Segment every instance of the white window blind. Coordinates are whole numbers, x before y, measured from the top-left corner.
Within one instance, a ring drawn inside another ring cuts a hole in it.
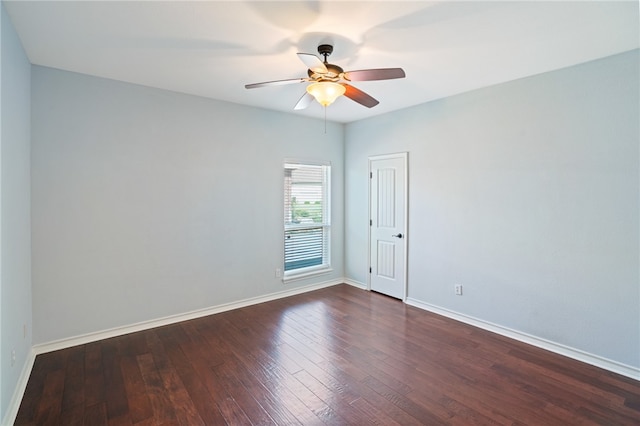
[[[330,219],[329,192],[330,166],[322,165],[291,163],[285,163],[284,172],[284,266],[285,276],[329,267],[329,237]]]

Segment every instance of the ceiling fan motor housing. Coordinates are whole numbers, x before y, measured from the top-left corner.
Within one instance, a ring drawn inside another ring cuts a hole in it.
[[[342,75],[344,72],[342,68],[338,66],[333,64],[325,63],[327,69],[327,73],[317,73],[309,69],[308,74],[311,79],[318,81],[336,81],[340,80]]]

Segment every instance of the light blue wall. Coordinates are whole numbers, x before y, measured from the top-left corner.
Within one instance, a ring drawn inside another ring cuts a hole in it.
[[[0,294],[1,313],[0,328],[0,364],[0,419],[4,418],[18,380],[26,364],[32,344],[31,337],[32,313],[31,288],[30,185],[30,64],[2,3],[0,7],[1,21],[1,64],[0,79],[1,93],[0,138],[1,174],[0,183],[1,204],[0,215],[1,219]],[[16,362],[11,366],[11,350],[16,352]],[[27,333],[23,334],[25,325]]]
[[[33,295],[35,344],[96,332],[291,289],[302,285],[338,279],[343,276],[343,125],[328,122],[326,135],[323,121],[315,120],[36,66],[32,67]],[[332,162],[332,274],[284,284],[274,273],[283,263],[283,161],[286,157]]]
[[[467,93],[347,125],[345,154],[346,242],[345,276],[360,282],[367,283],[368,155],[409,151],[408,294],[410,298],[528,334],[636,368],[640,367],[639,192],[639,87],[638,50],[608,58]],[[464,296],[454,296],[454,284],[464,285]]]

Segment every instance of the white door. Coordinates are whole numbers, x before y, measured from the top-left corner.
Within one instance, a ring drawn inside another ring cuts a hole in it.
[[[370,289],[402,300],[406,299],[406,225],[407,203],[407,153],[369,157],[370,174]]]

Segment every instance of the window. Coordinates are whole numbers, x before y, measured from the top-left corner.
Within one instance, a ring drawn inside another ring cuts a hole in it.
[[[329,268],[330,200],[329,192],[330,184],[330,165],[322,164],[307,164],[287,162],[284,166],[284,278],[321,271]]]

